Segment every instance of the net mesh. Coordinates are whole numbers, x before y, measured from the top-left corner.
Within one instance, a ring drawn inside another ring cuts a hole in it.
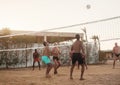
[[[55,31],[64,32],[62,31],[67,32],[82,32],[81,29],[85,26],[87,33],[88,41],[94,41],[90,38],[93,36],[96,35],[99,37],[101,45],[101,49],[112,49],[113,46],[115,42],[118,42],[119,45],[120,39],[120,17],[115,17],[117,18],[111,18],[107,20],[103,20],[86,23],[79,24],[57,28],[51,30],[47,30],[49,31],[52,32],[50,31],[57,32]],[[0,41],[0,67],[9,67],[13,68],[18,67],[25,67],[32,66],[33,62],[33,58],[32,54],[34,50],[34,49],[38,49],[38,51],[41,55],[42,54],[43,46],[40,44],[39,43],[35,45],[36,44],[27,44],[27,48],[25,43],[17,44],[16,44],[12,42],[4,42]],[[61,51],[62,54],[60,56],[61,63],[64,65],[66,65],[70,64],[69,60],[69,56],[70,46],[72,46],[67,44],[59,47]],[[4,38],[3,35],[2,38]],[[52,61],[52,56],[51,59]]]

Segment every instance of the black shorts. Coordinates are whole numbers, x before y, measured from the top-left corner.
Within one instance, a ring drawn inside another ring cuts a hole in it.
[[[53,56],[53,60],[57,60],[58,62],[59,58],[57,56]]]
[[[115,54],[116,57],[119,57],[120,56],[120,52],[119,54]]]
[[[82,58],[82,54],[80,53],[73,53],[72,60],[72,62],[73,66],[76,62],[77,60],[79,64],[84,64],[84,58]]]

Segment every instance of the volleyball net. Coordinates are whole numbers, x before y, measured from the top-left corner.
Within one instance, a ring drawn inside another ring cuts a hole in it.
[[[99,40],[101,44],[101,48],[102,50],[106,48],[107,49],[112,49],[114,42],[118,42],[119,45],[120,43],[119,44],[120,38],[120,29],[119,31],[120,25],[120,16],[116,16],[118,17],[115,17],[99,20],[83,23],[77,24],[66,26],[45,30],[39,31],[42,32],[65,32],[82,33],[80,32],[85,33],[81,30],[85,27],[87,32],[86,32],[88,40],[88,43],[94,42],[94,39],[93,41],[92,36],[96,36],[95,35],[99,37]],[[43,48],[42,43],[33,44],[32,42],[30,45],[30,43],[26,45],[25,43],[18,44],[10,43],[7,45],[6,46],[5,42],[0,41],[0,68],[7,67],[7,66],[13,68],[21,67],[25,67],[32,66],[33,62],[33,55],[34,49],[37,49],[40,54],[42,55]],[[69,53],[72,41],[71,40],[70,44],[62,44],[58,46],[60,48],[62,55],[61,53],[60,58],[62,65],[66,65],[70,64],[69,59]],[[25,33],[23,34],[17,34],[2,36],[0,36],[0,39],[3,39],[7,37],[16,36],[21,35],[30,34],[32,33]],[[99,46],[98,41],[97,43],[97,49]],[[54,46],[52,45],[49,47],[51,48]],[[36,32],[31,32],[34,33],[38,33]],[[52,56],[51,59],[52,61]],[[92,50],[91,52],[93,52]],[[92,56],[94,56],[93,54]],[[85,40],[85,37],[84,38]]]

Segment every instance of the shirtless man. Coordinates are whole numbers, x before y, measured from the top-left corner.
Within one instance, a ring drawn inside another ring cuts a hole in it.
[[[52,67],[51,61],[49,57],[51,53],[47,42],[43,42],[44,47],[45,46],[43,51],[42,62],[43,62],[47,65],[46,74],[46,78],[49,78],[50,77],[49,72],[51,71]]]
[[[56,46],[52,49],[52,53],[54,64],[54,74],[57,74],[58,73],[57,70],[60,66],[60,64],[59,57],[58,57],[60,53],[60,51],[58,47]],[[57,45],[56,42],[55,45]]]
[[[78,39],[80,39],[80,35],[78,34],[77,33],[75,37],[76,39],[76,40],[73,44],[71,48],[72,54],[73,52],[71,59],[72,57],[72,65],[70,71],[70,79],[73,79],[72,75],[74,67],[75,67],[76,61],[78,61],[78,62],[81,66],[81,71],[80,80],[84,80],[83,76],[85,67],[83,66],[85,66],[84,63],[84,59],[85,55],[83,47],[83,43]]]
[[[120,45],[119,47],[117,43],[115,43],[115,46],[113,48],[113,53],[114,59],[113,64],[113,68],[115,68],[115,62],[119,59],[120,61]]]

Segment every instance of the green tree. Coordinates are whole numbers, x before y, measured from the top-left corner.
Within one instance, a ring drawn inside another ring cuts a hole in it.
[[[5,49],[9,49],[9,37],[4,37],[0,39],[1,40],[2,48]],[[1,30],[1,34],[2,36],[6,35],[10,35],[11,34],[11,30],[8,28],[6,27]],[[6,52],[2,52],[2,57],[5,59],[2,61],[5,61],[6,67],[7,69],[8,67],[8,55],[9,57],[7,50]]]
[[[1,31],[3,35],[7,35],[11,34],[11,30],[8,28],[6,27],[1,30]]]

